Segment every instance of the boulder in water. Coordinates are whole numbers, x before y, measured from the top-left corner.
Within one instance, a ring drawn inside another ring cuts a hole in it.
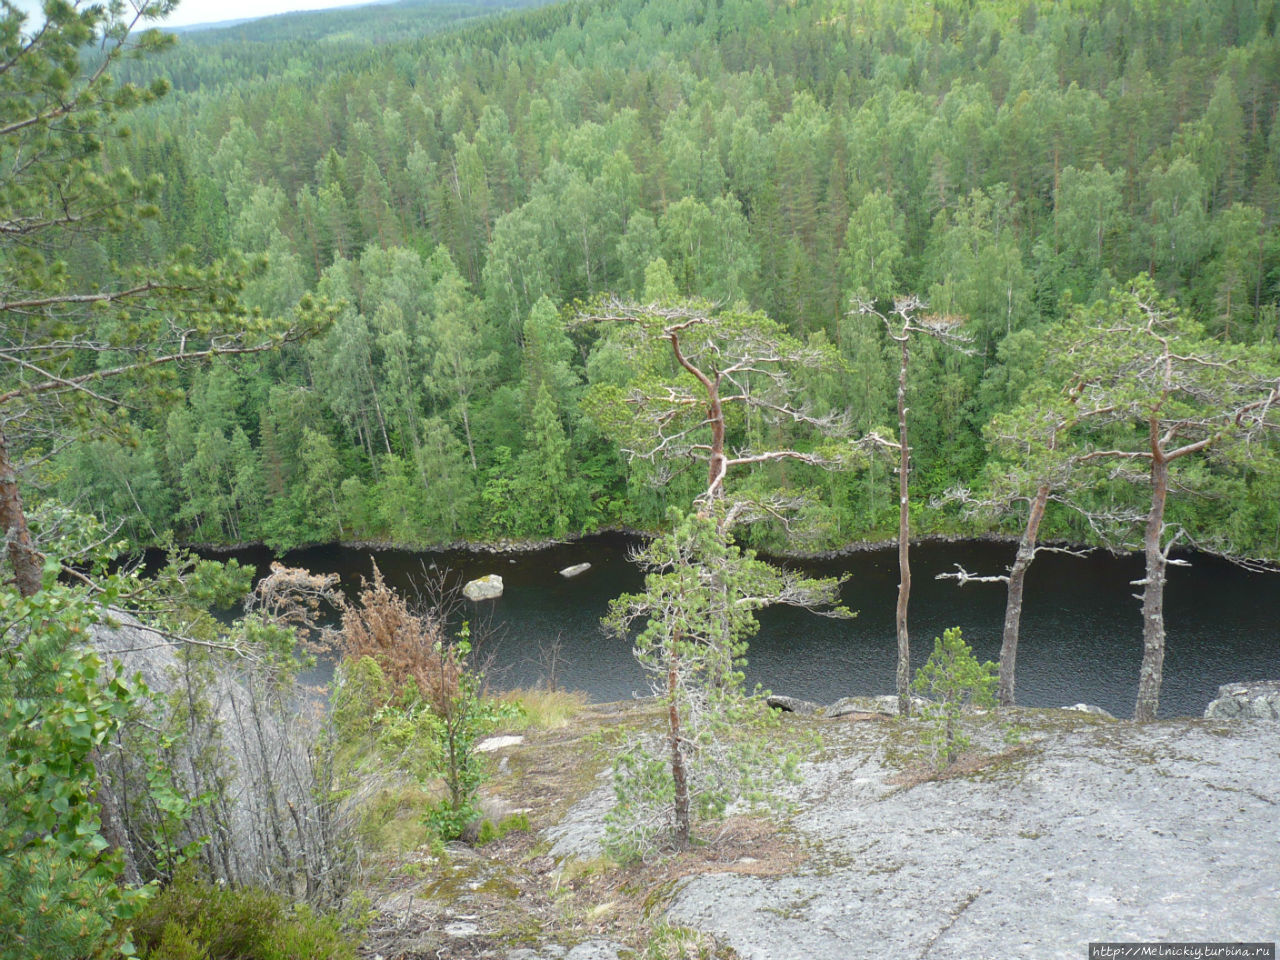
[[[468,582],[463,588],[463,595],[473,601],[478,601],[494,599],[502,596],[504,588],[502,576],[490,574]]]

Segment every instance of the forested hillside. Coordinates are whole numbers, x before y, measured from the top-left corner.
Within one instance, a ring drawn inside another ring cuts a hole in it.
[[[1221,341],[1274,345],[1280,333],[1280,43],[1276,0],[1075,0],[1063,3],[857,0],[596,0],[468,19],[495,7],[414,4],[296,17],[186,36],[167,54],[130,66],[132,80],[169,76],[175,90],[133,117],[133,135],[108,144],[109,162],[163,177],[158,215],[143,232],[89,239],[69,253],[71,272],[93,280],[191,245],[197,262],[238,250],[267,259],[245,282],[244,299],[268,315],[288,315],[308,292],[344,306],[322,337],[190,374],[177,404],[134,410],[138,444],[83,443],[43,465],[52,494],[128,524],[135,537],[293,544],[342,538],[424,543],[469,538],[560,536],[610,525],[657,526],[667,500],[686,504],[699,479],[681,476],[657,490],[624,461],[607,401],[636,376],[608,333],[567,323],[584,303],[605,294],[644,299],[681,294],[762,311],[799,339],[834,345],[846,369],[813,374],[805,390],[818,408],[850,407],[855,435],[896,423],[897,347],[850,304],[918,292],[936,313],[964,317],[971,353],[916,347],[911,392],[914,497],[923,530],[977,530],[955,507],[927,504],[953,485],[981,486],[989,454],[983,428],[1039,376],[1044,330],[1141,273]],[[853,473],[761,464],[756,483],[808,493],[828,546],[896,530],[898,498],[892,465],[872,458]],[[1233,467],[1212,477],[1211,495],[1170,507],[1193,530],[1230,522],[1237,545],[1254,552],[1277,550],[1280,479]],[[1044,534],[1087,538],[1089,526],[1050,503]]]

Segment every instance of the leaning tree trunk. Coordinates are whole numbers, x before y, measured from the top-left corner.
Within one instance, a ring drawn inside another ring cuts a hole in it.
[[[1015,679],[1017,651],[1026,574],[1035,556],[1038,532],[1045,510],[1050,489],[1049,484],[1041,484],[1032,502],[1027,521],[1008,580],[1006,611],[1003,629],[999,666],[998,701],[1001,706],[1012,706],[1015,702]]]
[[[899,716],[908,716],[911,710],[909,637],[908,632],[908,609],[911,581],[909,561],[909,454],[906,392],[909,355],[908,336],[905,330],[900,342],[901,360],[898,390],[899,442],[900,457],[899,468],[900,517],[898,545],[900,580],[896,611],[897,655],[896,681]]]
[[[1142,597],[1143,629],[1143,656],[1134,719],[1138,722],[1154,721],[1157,716],[1165,650],[1165,629],[1163,611],[1163,596],[1166,577],[1167,561],[1162,545],[1163,521],[1168,488],[1169,463],[1154,445],[1151,471],[1152,499],[1144,536],[1146,572]]]

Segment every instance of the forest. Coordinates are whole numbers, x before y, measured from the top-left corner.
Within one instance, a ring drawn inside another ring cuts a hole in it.
[[[107,141],[103,162],[156,180],[153,216],[135,229],[88,236],[65,253],[67,273],[89,285],[109,283],[138,264],[242,260],[240,302],[265,317],[291,317],[312,300],[329,305],[331,320],[318,334],[270,353],[224,360],[182,377],[171,400],[135,408],[127,445],[108,439],[55,451],[36,441],[42,491],[117,523],[138,543],[264,541],[275,548],[339,540],[415,544],[561,537],[608,527],[660,528],[668,505],[688,502],[700,481],[686,472],[662,479],[622,454],[626,428],[608,413],[640,377],[608,330],[571,323],[600,298],[698,297],[731,311],[760,311],[798,341],[838,353],[837,368],[802,373],[809,404],[847,412],[851,436],[893,435],[898,350],[883,327],[853,308],[915,293],[935,315],[963,317],[967,351],[920,344],[911,371],[913,523],[919,532],[1017,532],[1019,520],[968,511],[946,492],[962,487],[979,498],[1005,473],[990,431],[1045,366],[1044,348],[1073,315],[1141,275],[1216,342],[1274,351],[1280,331],[1280,127],[1280,11],[1271,0],[910,3],[873,0],[730,3],[594,0],[481,17],[493,7],[411,3],[380,6],[374,18],[336,11],[185,34],[167,51],[116,65],[119,80],[173,88],[128,116],[132,135]],[[857,469],[831,474],[800,464],[758,464],[752,485],[807,497],[811,549],[893,537],[899,512],[893,462],[870,456]],[[1199,496],[1172,498],[1169,513],[1197,542],[1221,539],[1254,556],[1280,548],[1280,499],[1274,470],[1210,465]],[[1097,541],[1096,525],[1055,500],[1046,509],[1044,536]],[[1081,493],[1073,507],[1101,509],[1128,495],[1103,478]],[[785,550],[787,533],[766,523],[748,534],[759,545]]]
[[[1166,571],[1182,546],[1217,551],[1256,568],[1280,556],[1280,4],[1275,0],[909,0],[586,0],[552,5],[400,2],[175,34],[147,27],[175,4],[45,0],[39,18],[0,1],[0,943],[0,957],[353,959],[360,941],[368,954],[408,956],[383,879],[415,889],[496,843],[546,896],[554,934],[576,943],[596,920],[662,960],[690,954],[649,921],[650,892],[672,889],[662,869],[594,892],[646,901],[640,924],[598,919],[616,903],[572,898],[616,867],[694,853],[728,811],[775,796],[820,738],[782,724],[741,673],[757,610],[781,603],[845,619],[839,581],[770,565],[755,552],[819,551],[887,538],[899,546],[896,711],[867,713],[896,740],[916,739],[929,778],[968,755],[970,719],[989,724],[978,752],[1008,746],[1014,681],[1023,577],[1046,539],[1144,550],[1142,660],[1134,721],[1157,720],[1164,655]],[[398,595],[376,570],[361,586],[275,564],[265,576],[190,550],[259,541],[274,550],[343,540],[405,546],[568,538],[611,527],[646,531],[644,590],[615,598],[603,625],[632,646],[655,694],[624,721],[556,688],[496,696],[476,655],[485,631],[427,570],[419,597]],[[930,533],[1019,537],[1008,575],[955,574],[1008,582],[1000,667],[976,662],[956,627],[912,680],[907,625],[911,537]],[[564,780],[614,771],[603,861],[574,878],[553,872],[540,831],[561,821],[534,771],[486,763],[481,740],[499,729],[546,732]],[[307,693],[299,679],[321,652],[338,660],[331,690]],[[482,787],[500,777],[523,807],[485,808]],[[595,729],[566,754],[566,718]],[[165,556],[144,570],[135,558],[148,546]]]

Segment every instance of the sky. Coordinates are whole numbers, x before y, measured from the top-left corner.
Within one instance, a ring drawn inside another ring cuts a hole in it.
[[[170,17],[156,25],[169,26],[180,26],[268,16],[292,11],[315,10],[333,7],[356,5],[360,0],[180,0],[178,7]],[[16,0],[14,5],[29,12],[37,12],[41,6],[40,0]]]

